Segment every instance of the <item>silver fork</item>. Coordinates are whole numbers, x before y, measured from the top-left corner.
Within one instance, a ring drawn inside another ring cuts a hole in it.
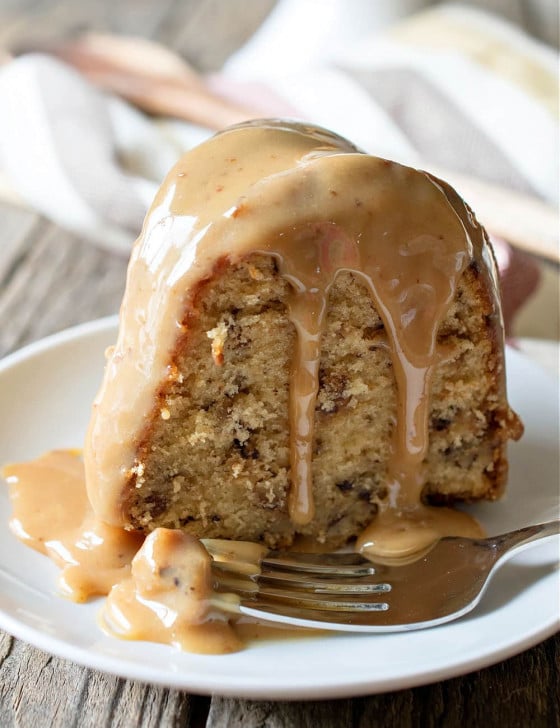
[[[354,553],[318,554],[272,551],[252,543],[215,540],[202,541],[213,559],[212,565],[217,595],[216,606],[227,611],[289,625],[341,631],[396,632],[432,627],[461,617],[476,607],[496,570],[508,559],[535,542],[560,533],[560,521],[556,520],[480,540],[453,537],[441,539],[428,553],[415,562],[400,566],[389,566],[373,563]]]

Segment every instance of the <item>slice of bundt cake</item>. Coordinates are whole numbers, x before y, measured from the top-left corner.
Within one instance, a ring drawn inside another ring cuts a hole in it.
[[[324,130],[293,123],[266,120],[230,128],[185,155],[167,177],[153,205],[131,257],[117,343],[109,353],[104,381],[95,403],[85,449],[88,492],[97,515],[110,523],[147,532],[159,527],[178,528],[197,536],[254,540],[277,546],[288,546],[299,533],[335,547],[360,534],[381,507],[398,514],[422,502],[442,503],[498,498],[506,482],[506,439],[520,435],[521,425],[506,402],[502,330],[495,267],[487,236],[463,201],[446,184],[423,172],[363,154],[344,140]]]

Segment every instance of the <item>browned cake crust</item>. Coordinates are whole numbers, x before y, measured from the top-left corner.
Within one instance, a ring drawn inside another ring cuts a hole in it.
[[[152,413],[140,437],[135,462],[128,474],[122,505],[127,527],[147,532],[159,526],[182,529],[197,536],[255,540],[274,546],[290,545],[297,530],[288,514],[287,499],[290,482],[288,407],[291,365],[296,334],[287,312],[288,282],[279,275],[274,258],[254,253],[238,264],[217,261],[212,278],[201,283],[183,321],[186,330],[171,358],[168,380],[162,384]],[[396,418],[396,387],[388,338],[369,292],[352,273],[341,272],[330,290],[327,324],[321,340],[321,360],[314,435],[313,484],[316,512],[312,522],[297,531],[335,547],[357,535],[371,520],[386,492],[387,465]],[[507,476],[506,440],[521,435],[521,423],[508,407],[503,390],[503,344],[496,323],[496,303],[476,260],[463,272],[455,297],[438,333],[439,362],[434,371],[431,389],[429,450],[425,462],[424,500],[435,503],[498,498]]]

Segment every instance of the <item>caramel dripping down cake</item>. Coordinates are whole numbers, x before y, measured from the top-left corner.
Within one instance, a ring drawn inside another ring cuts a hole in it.
[[[229,128],[185,155],[168,175],[152,206],[131,257],[116,346],[109,351],[104,380],[93,409],[85,450],[88,494],[98,516],[109,523],[148,533],[158,527],[177,528],[200,537],[252,540],[279,547],[288,547],[299,533],[335,548],[358,536],[384,508],[397,515],[422,503],[441,504],[499,498],[507,477],[506,440],[520,436],[522,426],[506,401],[502,326],[495,265],[486,234],[464,202],[449,186],[425,173],[364,154],[328,131],[290,122],[264,120]]]

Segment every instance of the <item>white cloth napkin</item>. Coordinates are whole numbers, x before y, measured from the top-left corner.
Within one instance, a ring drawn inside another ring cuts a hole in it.
[[[483,12],[460,6],[445,6],[415,15],[387,31],[377,32],[373,16],[353,16],[353,29],[336,32],[341,18],[333,12],[321,38],[338,37],[331,54],[325,52],[325,44],[303,54],[305,34],[293,35],[294,54],[289,64],[281,61],[290,55],[286,29],[286,2],[231,60],[219,75],[208,79],[209,87],[235,98],[264,89],[275,97],[273,113],[284,106],[296,116],[330,128],[346,136],[367,151],[405,163],[442,166],[525,191],[556,204],[558,196],[557,54],[506,22]],[[128,252],[157,186],[180,153],[207,137],[211,131],[178,120],[149,118],[122,100],[101,92],[71,68],[49,56],[37,54],[20,57],[0,66],[0,183],[14,195],[59,224],[113,250]],[[294,33],[301,18],[292,17]],[[310,3],[298,1],[300,10]]]
[[[288,21],[281,3],[277,18],[273,16],[224,67],[225,78],[269,84],[305,117],[345,135],[368,152],[410,164],[425,161],[469,173],[523,191],[530,191],[556,204],[558,196],[558,53],[534,40],[510,23],[484,12],[453,4],[418,13],[380,34],[365,32],[373,3],[342,3],[338,0],[329,0],[331,33],[344,22],[348,5],[364,12],[351,18],[355,36],[347,29],[340,32],[347,42],[330,45],[331,36],[319,33],[323,41],[316,46],[308,42],[310,18],[304,19],[314,0],[288,0],[288,6],[298,6],[300,18],[292,17],[294,30],[286,44]]]
[[[31,54],[17,58],[0,70],[0,97],[2,104],[0,127],[0,168],[15,191],[29,205],[60,225],[84,236],[107,248],[127,254],[162,178],[183,151],[208,136],[208,130],[200,131],[185,124],[177,124],[177,131],[167,135],[165,125],[159,125],[119,98],[102,93],[75,71],[60,61],[45,55]]]

